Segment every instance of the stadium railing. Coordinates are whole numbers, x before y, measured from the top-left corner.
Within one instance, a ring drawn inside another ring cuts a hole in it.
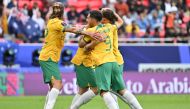
[[[119,38],[119,43],[121,44],[128,43],[132,43],[130,44],[135,43],[190,43],[190,37],[187,37],[183,38]],[[67,40],[66,43],[76,43],[78,42],[78,38],[71,38]]]

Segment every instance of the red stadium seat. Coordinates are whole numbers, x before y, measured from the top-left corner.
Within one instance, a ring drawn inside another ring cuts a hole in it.
[[[144,0],[143,2],[144,6],[148,7],[149,5],[149,0]]]
[[[95,7],[96,8],[100,8],[98,7],[102,6],[102,2],[98,0],[96,1],[90,1],[89,3],[92,8]]]
[[[24,4],[27,4],[30,10],[32,8],[34,3],[37,2],[40,9],[43,9],[43,5],[42,0],[31,0],[33,1],[27,0],[18,0],[18,7],[21,8],[22,8]]]
[[[137,34],[137,38],[138,36],[139,38],[144,36],[145,34],[145,32],[141,31]]]
[[[160,38],[164,38],[165,36],[165,30],[161,30],[163,31],[160,31]]]
[[[87,6],[88,2],[84,1],[79,1],[81,2],[77,2],[76,5],[77,8],[85,8]]]
[[[30,1],[25,0],[23,1],[18,1],[18,6],[19,8],[23,8],[24,4],[27,4],[29,6],[30,5]]]
[[[78,12],[79,12],[86,8],[87,5],[89,4],[92,9],[99,9],[102,5],[102,0],[78,0],[77,2],[73,0],[69,0],[68,3],[70,6],[76,6]]]
[[[183,22],[186,23],[188,23],[190,19],[190,17],[188,16],[184,16],[183,18]]]
[[[36,3],[37,3],[40,9],[43,9],[43,4],[41,0],[34,0],[36,1],[31,1],[30,4],[31,9],[35,2]]]
[[[190,6],[190,0],[186,0],[186,3],[189,8]]]

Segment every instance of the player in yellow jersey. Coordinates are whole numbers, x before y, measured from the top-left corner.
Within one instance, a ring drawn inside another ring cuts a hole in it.
[[[116,62],[115,56],[113,52],[113,42],[114,32],[117,28],[110,23],[107,23],[103,25],[102,24],[101,31],[102,32],[106,34],[106,39],[104,42],[100,42],[93,40],[91,40],[91,42],[85,45],[84,49],[87,51],[91,50],[89,55],[88,55],[91,60],[96,68],[95,69],[95,73],[96,83],[100,92],[100,94],[103,98],[106,104],[109,109],[117,109],[119,108],[118,105],[112,96],[109,91],[111,86],[111,76],[113,72],[119,72],[118,70],[118,66]]]
[[[139,103],[133,94],[126,89],[124,84],[123,75],[123,62],[124,64],[123,58],[118,48],[118,39],[117,28],[114,32],[113,43],[113,52],[115,56],[116,60],[118,64],[118,72],[113,72],[111,79],[111,89],[117,93],[119,93],[122,97],[129,105],[131,109],[142,109],[141,105]],[[104,24],[111,23],[116,27],[118,28],[122,26],[123,22],[122,20],[116,13],[109,9],[103,9],[102,12],[103,18],[102,23]],[[116,21],[118,22],[115,22]]]
[[[90,43],[85,44],[85,48],[79,48],[78,54],[76,56],[83,53],[83,55],[79,58],[76,60],[74,56],[74,60],[77,62],[80,62],[82,61],[85,66],[90,66],[90,67],[94,66],[98,66],[98,67],[100,71],[98,72],[100,72],[105,69],[108,70],[107,72],[103,71],[102,74],[104,74],[108,72],[115,71],[113,70],[118,68],[110,69],[105,67],[112,66],[118,67],[117,66],[117,64],[115,62],[115,57],[113,53],[112,41],[114,34],[113,34],[114,32],[117,28],[111,24],[109,24],[101,25],[103,24],[99,25],[96,27],[100,29],[96,30],[100,32],[106,33],[107,37],[106,36],[106,40],[104,43],[100,43],[93,40],[91,40],[87,37],[85,37],[80,41],[84,43],[86,43],[85,42],[90,40],[90,42]],[[82,89],[83,89],[85,93],[83,93],[82,91],[74,97],[73,102],[71,106],[71,109],[78,109],[80,106],[81,105],[88,102],[88,101],[94,97],[97,92],[96,90],[91,90],[85,91],[83,87]],[[83,67],[83,70],[81,70],[81,74],[80,71],[76,71],[78,75],[77,80],[82,80],[84,84],[85,87],[89,86],[86,84],[92,82],[88,79],[95,79],[94,74],[95,73],[86,70],[84,70],[88,68],[82,66],[76,66],[76,69],[80,67],[80,68]],[[111,108],[112,107],[119,108],[117,104],[114,100],[109,92],[106,94],[104,94],[104,96],[106,104],[108,104],[109,100],[109,99],[106,98],[112,98],[112,100],[115,104],[110,105],[107,107]],[[110,87],[111,83],[111,73],[109,73],[108,76],[110,79],[110,80],[110,81],[106,81],[106,83],[110,84],[105,87],[103,86],[104,89],[107,89],[107,87]],[[85,57],[84,53],[85,54],[84,51],[90,51]],[[91,78],[86,78],[88,77],[92,77],[88,75],[90,74],[94,76]],[[108,78],[104,76],[103,79],[103,80],[108,79]],[[92,48],[96,45],[99,47]],[[99,68],[102,64],[103,68]],[[99,82],[103,83],[100,81],[97,81],[97,85]],[[83,50],[83,52],[81,52],[79,51]],[[97,45],[97,42],[98,43],[100,44]],[[78,64],[80,65],[82,63]],[[96,88],[94,87],[93,87],[94,89]],[[91,54],[93,53],[94,55]],[[79,75],[84,75],[82,76]],[[102,79],[102,78],[98,78],[101,79]],[[86,59],[83,59],[84,58]],[[79,60],[81,61],[78,61]],[[86,61],[87,60],[89,61]],[[79,85],[79,82],[78,83]],[[81,91],[81,88],[80,89]],[[81,94],[82,93],[82,96]]]
[[[85,52],[85,49],[83,48],[85,44],[90,43],[91,39],[90,37],[86,36],[82,36],[79,41],[79,47],[76,54],[72,60],[72,62],[75,66],[76,75],[77,79],[77,83],[79,87],[79,91],[75,96],[73,99],[70,109],[77,109],[82,105],[86,103],[92,99],[98,92],[96,83],[95,78],[94,66],[94,62],[90,60],[88,56],[91,53],[89,52]],[[86,31],[100,31],[101,27],[100,20],[101,22],[102,16],[102,15],[100,11],[94,10],[92,11],[91,11],[87,17],[87,23],[88,27]]]
[[[92,58],[94,62],[95,60],[96,69],[95,74],[98,88],[99,88],[101,96],[102,96],[106,104],[109,109],[119,109],[119,108],[116,102],[109,91],[110,91],[110,87],[117,92],[122,95],[125,100],[129,104],[132,109],[142,109],[142,108],[136,99],[134,95],[126,90],[122,76],[121,69],[116,61],[117,60],[121,65],[122,63],[121,54],[120,57],[120,61],[116,56],[118,51],[114,51],[114,49],[117,50],[118,48],[118,44],[116,43],[114,43],[118,40],[113,37],[116,37],[117,27],[116,25],[113,25],[115,18],[113,11],[109,10],[105,10],[107,11],[102,11],[102,14],[103,18],[102,23],[104,23],[104,27],[107,27],[107,31],[106,29],[103,31],[107,33],[107,37],[105,42],[98,42],[94,40],[91,41],[91,43],[87,44],[84,48],[88,50],[90,47],[90,51],[92,48],[91,55],[91,60]],[[115,45],[115,49],[114,47]]]
[[[63,21],[61,20],[64,12],[64,7],[61,2],[57,2],[53,4],[53,13],[52,13],[48,22],[46,31],[45,32],[45,44],[44,44],[40,53],[39,60],[40,65],[43,72],[44,82],[49,85],[50,88],[46,98],[46,102],[44,106],[44,109],[53,109],[56,99],[62,88],[62,80],[60,72],[58,68],[58,60],[59,62],[61,52],[64,45],[65,32],[71,32],[85,35],[92,36],[92,38],[97,39],[96,35],[102,35],[100,34],[87,32],[85,31],[77,30],[76,28],[68,27],[63,25]]]

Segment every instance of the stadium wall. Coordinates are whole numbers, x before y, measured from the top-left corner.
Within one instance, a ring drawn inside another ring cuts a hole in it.
[[[148,44],[144,45],[142,44],[138,44],[134,45],[124,44],[119,47],[120,50],[125,60],[124,77],[127,88],[129,90],[136,94],[190,94],[190,72],[185,72],[177,73],[170,70],[168,72],[158,73],[151,72],[147,73],[146,71],[142,73],[138,73],[139,66],[143,68],[150,66],[144,64],[151,64],[157,67],[159,66],[162,67],[167,65],[172,64],[171,67],[176,66],[181,66],[185,68],[190,68],[190,45],[165,45],[159,44],[155,45]],[[4,51],[8,48],[13,48],[16,52],[16,57],[15,64],[21,65],[14,68],[7,68],[0,66],[0,96],[11,96],[34,95],[45,95],[49,87],[43,84],[41,68],[32,65],[32,52],[37,49],[41,49],[42,44],[22,44],[18,45],[12,43],[4,42],[0,44],[0,64],[2,64],[3,51]],[[76,80],[74,72],[74,66],[64,66],[60,65],[60,70],[63,76],[63,83],[64,85],[63,94],[68,95],[76,94],[77,90]],[[68,49],[72,51],[72,56],[74,56],[76,52],[77,48],[77,44],[66,44],[63,50]]]
[[[139,67],[139,64],[152,63],[166,64],[169,63],[186,64],[190,64],[190,45],[170,45],[156,44],[152,45],[150,44],[142,45],[144,44],[130,45],[126,44],[124,45],[120,45],[120,47],[119,48],[124,58],[125,63],[124,66],[124,71],[138,71]],[[16,45],[4,43],[0,43],[0,64],[2,63],[3,51],[1,50],[4,50],[9,47],[7,47],[7,46],[15,48],[16,52],[17,50],[15,63],[21,66],[22,67],[33,67],[32,64],[32,52],[37,49],[41,49],[42,44],[24,44]],[[66,45],[63,50],[68,49],[72,51],[72,56],[74,56],[78,47],[77,44],[66,44]],[[74,70],[72,69],[69,71],[71,72]],[[62,67],[64,66],[59,66]]]
[[[126,85],[127,89],[131,91],[136,94],[190,94],[190,73],[136,73],[132,72],[134,73],[124,73],[124,78]],[[43,84],[42,73],[19,73],[13,72],[15,73],[0,72],[0,95],[3,96],[12,96],[33,95],[46,95],[48,89],[47,85]],[[62,94],[67,95],[72,95],[77,93],[77,89],[75,73],[64,73],[63,75],[62,73],[63,83],[64,85]]]

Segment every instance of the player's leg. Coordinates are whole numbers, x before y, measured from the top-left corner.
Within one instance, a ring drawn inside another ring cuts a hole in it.
[[[115,95],[116,94],[110,93],[111,95],[114,99],[116,103],[118,104],[118,99],[117,99],[117,95]],[[119,105],[118,105],[119,106]],[[119,107],[118,107],[119,108]]]
[[[79,86],[79,91],[78,92],[74,97],[72,101],[71,106],[74,105],[75,102],[79,99],[81,95],[87,91],[88,91],[88,88],[80,88]]]
[[[97,92],[96,84],[95,79],[94,69],[93,69],[89,67],[85,67],[84,65],[80,65],[75,67],[76,69],[77,83],[80,88],[79,87],[79,92],[76,96],[75,94],[74,100],[76,101],[72,102],[72,103],[70,108],[73,109],[78,109],[81,105],[85,104],[90,101],[90,100],[96,96]],[[91,88],[89,90],[89,87],[93,87]],[[79,97],[76,97],[77,96]]]
[[[50,82],[48,86],[49,86],[48,94],[47,92],[45,103],[44,108],[45,109],[46,108],[47,102],[49,98],[49,94],[50,90],[54,87],[53,86]]]
[[[62,88],[62,81],[60,80],[53,79],[52,81],[53,87],[50,91],[48,96],[48,100],[46,106],[46,108],[44,109],[53,109],[54,106],[57,98],[60,93],[60,92]]]
[[[97,84],[99,91],[100,89],[100,94],[103,99],[105,103],[108,108],[109,109],[118,109],[118,105],[114,99],[109,91],[111,86],[111,81],[112,67],[112,63],[107,63],[103,64],[97,67],[96,70],[96,74],[95,72]]]
[[[62,88],[62,80],[60,72],[58,68],[58,64],[50,60],[46,61],[39,61],[41,68],[43,72],[44,82],[49,84],[50,88],[49,93],[48,92],[46,99],[47,97],[46,102],[44,106],[44,109],[53,109],[54,105],[56,101],[56,99],[60,92]]]
[[[125,100],[125,102],[126,100],[131,108],[132,109],[144,109],[142,107],[136,98],[131,92],[126,89],[122,90],[121,91],[120,89],[119,94],[122,95]]]
[[[119,107],[117,103],[114,99],[109,91],[107,91],[101,90],[101,93],[100,94],[103,99],[105,103],[108,108],[109,109],[119,109]]]
[[[131,109],[142,109],[142,108],[135,96],[130,92],[127,90],[126,90],[123,77],[123,65],[119,65],[119,67],[116,63],[114,70],[115,68],[115,70],[113,74],[112,86],[113,84],[112,89],[120,94],[125,100],[129,105]]]
[[[87,91],[81,95],[77,101],[75,102],[74,106],[78,108],[84,104],[85,104],[92,100],[98,93],[97,87],[92,87],[87,90],[89,91]]]

